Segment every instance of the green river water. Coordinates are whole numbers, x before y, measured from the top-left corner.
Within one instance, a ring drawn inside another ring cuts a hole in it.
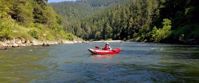
[[[37,46],[27,47],[11,48],[7,50],[0,50],[0,83],[199,83],[199,46],[191,45],[179,45],[147,43],[124,42],[122,43],[110,43],[113,49],[114,48],[118,47],[122,49],[121,53],[115,56],[105,55],[106,56],[96,55],[94,56],[89,53],[87,49],[96,46],[96,45],[103,46],[104,43],[88,43],[82,44],[60,45],[54,45],[47,47]]]

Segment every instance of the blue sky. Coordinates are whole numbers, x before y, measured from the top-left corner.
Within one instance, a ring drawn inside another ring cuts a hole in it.
[[[48,0],[48,2],[55,2],[68,1],[77,1],[75,0]]]

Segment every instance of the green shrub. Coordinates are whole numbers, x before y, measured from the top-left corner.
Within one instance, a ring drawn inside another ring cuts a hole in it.
[[[162,25],[164,26],[162,28],[158,28],[155,26],[152,31],[151,33],[152,39],[151,40],[155,42],[159,42],[164,39],[168,37],[171,33],[171,20],[167,19],[163,19]]]
[[[10,39],[13,37],[11,36],[12,32],[11,30],[12,24],[9,22],[11,21],[6,20],[2,21],[0,19],[0,38],[3,39]]]
[[[38,31],[37,31],[33,29],[34,30],[31,30],[28,32],[33,38],[38,39],[39,38],[38,33]]]

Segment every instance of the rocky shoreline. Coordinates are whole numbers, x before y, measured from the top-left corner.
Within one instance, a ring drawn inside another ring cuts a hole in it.
[[[47,46],[57,44],[70,44],[79,43],[83,43],[84,41],[75,40],[73,41],[66,40],[52,41],[46,41],[32,40],[33,41],[27,40],[18,39],[14,39],[12,40],[8,40],[0,41],[0,50],[6,50],[7,48],[16,47],[32,46]]]

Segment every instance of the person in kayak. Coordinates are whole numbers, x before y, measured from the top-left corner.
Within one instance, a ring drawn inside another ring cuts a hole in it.
[[[100,47],[99,46],[95,46],[95,49],[100,49]]]
[[[103,50],[112,50],[112,49],[108,42],[107,42],[104,47]]]

